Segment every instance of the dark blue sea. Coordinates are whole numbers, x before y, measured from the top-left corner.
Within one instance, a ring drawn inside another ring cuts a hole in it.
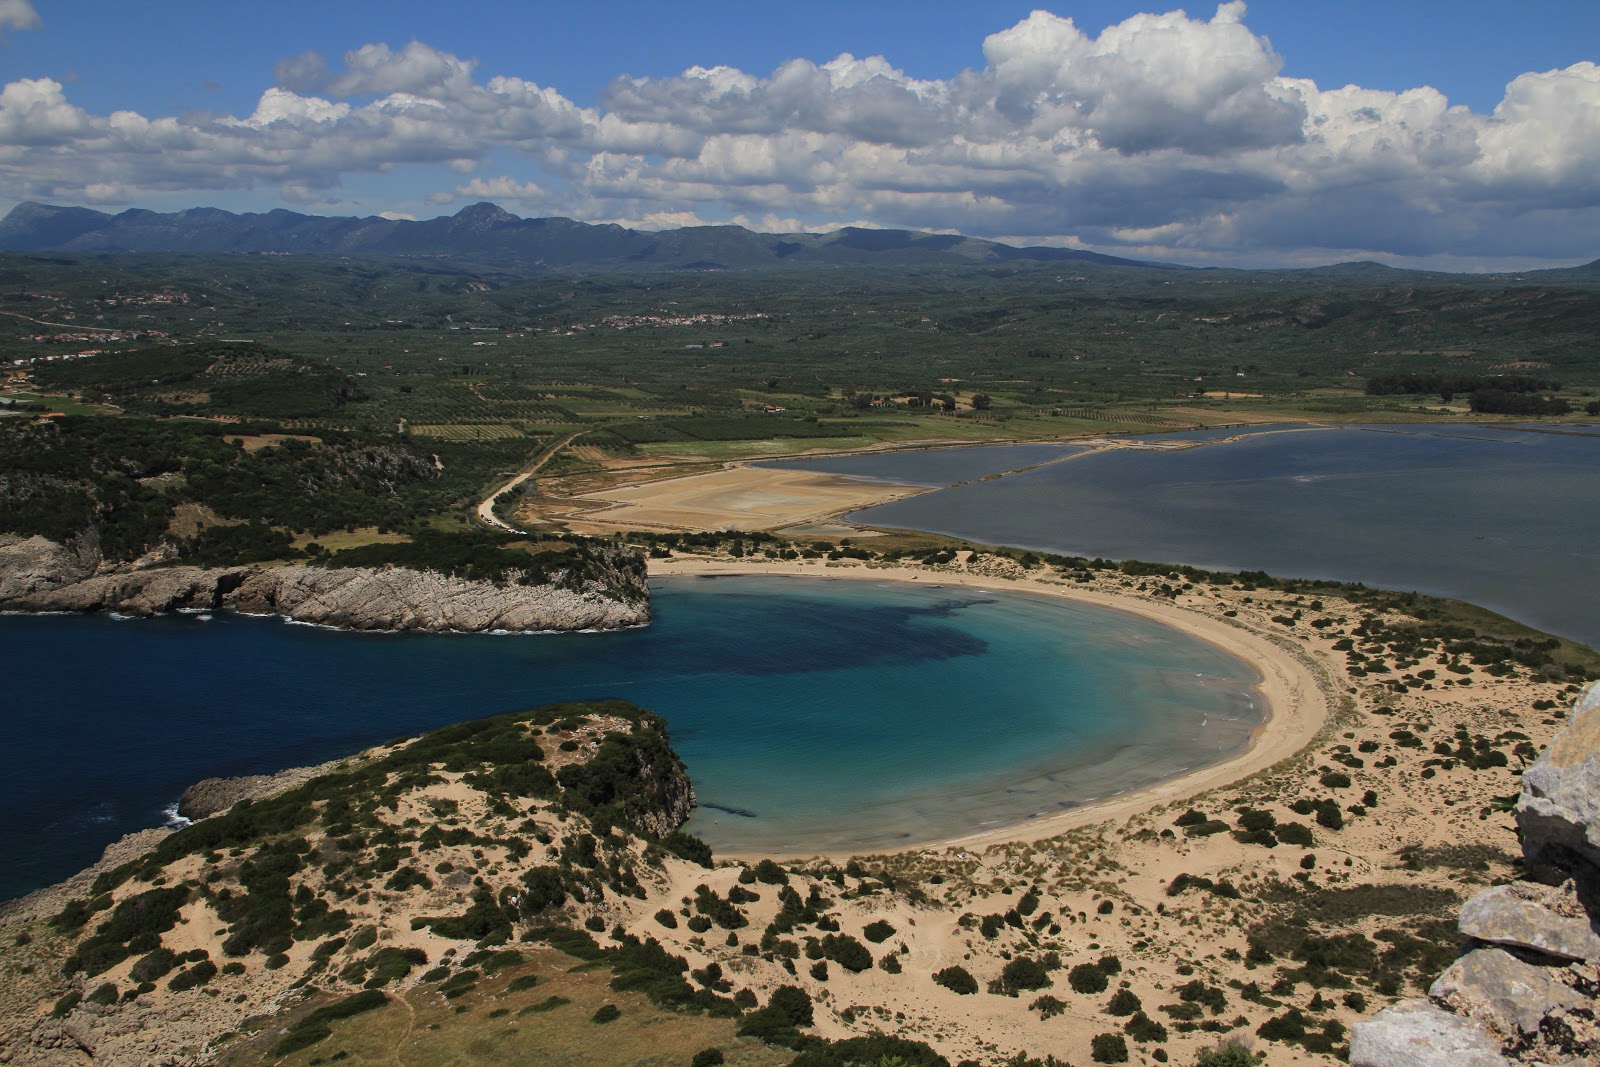
[[[516,636],[354,634],[225,614],[122,621],[105,617],[0,617],[8,775],[0,779],[0,899],[51,883],[94,861],[106,843],[125,833],[158,824],[186,786],[203,777],[261,773],[328,760],[446,723],[558,701],[623,697],[665,716],[704,806],[690,827],[721,850],[795,851],[876,847],[993,828],[1151,782],[1238,751],[1258,721],[1252,668],[1209,645],[1130,615],[1043,598],[884,583],[766,578],[669,579],[655,584],[651,626],[620,633]]]

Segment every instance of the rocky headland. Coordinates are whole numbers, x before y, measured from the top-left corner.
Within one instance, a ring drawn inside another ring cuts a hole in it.
[[[277,614],[296,621],[360,630],[511,632],[626,628],[649,622],[648,589],[642,567],[628,567],[621,550],[602,581],[591,577],[531,584],[464,579],[436,572],[399,567],[328,567],[295,564],[209,568],[185,566],[108,566],[93,556],[42,538],[0,534],[0,610],[44,612],[112,611],[137,617],[175,612],[228,610],[251,614]]]

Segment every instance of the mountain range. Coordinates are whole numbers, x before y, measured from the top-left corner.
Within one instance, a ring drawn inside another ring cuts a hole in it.
[[[610,224],[589,224],[567,218],[521,218],[489,202],[473,204],[455,214],[423,221],[306,215],[286,210],[238,214],[214,208],[193,208],[167,214],[135,208],[114,215],[89,209],[23,202],[0,221],[0,251],[248,253],[277,253],[418,256],[479,260],[523,267],[692,270],[872,266],[916,267],[967,266],[1013,262],[1074,263],[1176,269],[1077,249],[1013,246],[977,238],[903,230],[849,227],[828,233],[765,234],[732,225],[688,227],[651,232]]]

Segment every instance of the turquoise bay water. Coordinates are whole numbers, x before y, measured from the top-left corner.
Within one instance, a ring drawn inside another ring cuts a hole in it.
[[[1148,783],[1238,751],[1258,721],[1253,668],[1216,648],[1135,616],[1043,598],[887,583],[766,578],[672,579],[654,584],[654,624],[621,633],[522,636],[353,634],[224,615],[121,622],[107,617],[0,617],[0,651],[9,667],[5,715],[9,774],[1,780],[0,900],[52,882],[95,860],[107,841],[157,823],[185,786],[203,777],[269,772],[342,756],[376,743],[455,721],[562,700],[624,698],[663,714],[704,804],[691,827],[720,850],[868,848],[991,828]]]
[[[1251,434],[1238,441],[1176,451],[1117,450],[1082,456],[1010,477],[961,485],[856,512],[849,518],[867,524],[933,531],[976,541],[1094,557],[1172,562],[1224,570],[1262,570],[1275,575],[1335,579],[1454,597],[1480,604],[1544,630],[1600,647],[1600,615],[1593,596],[1600,579],[1600,436],[1582,432],[1539,432],[1451,424],[1333,428]],[[840,458],[825,468],[833,473],[881,476],[900,456],[863,457],[857,468]]]

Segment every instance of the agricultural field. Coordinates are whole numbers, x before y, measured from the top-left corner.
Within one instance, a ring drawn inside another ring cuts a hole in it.
[[[1483,418],[1481,397],[1496,394],[1491,411],[1593,423],[1600,389],[1600,274],[1591,269],[1494,276],[1426,274],[1359,265],[1301,271],[1225,271],[1097,266],[793,272],[662,271],[629,275],[517,274],[472,264],[309,257],[154,255],[35,256],[0,254],[0,363],[10,375],[0,412],[186,421],[252,434],[287,434],[380,444],[411,444],[455,483],[485,494],[565,441],[539,472],[538,493],[580,493],[617,468],[665,476],[684,465],[810,453],[968,442],[1042,440],[1270,421],[1404,421]],[[466,520],[473,499],[464,495],[454,513]]]

